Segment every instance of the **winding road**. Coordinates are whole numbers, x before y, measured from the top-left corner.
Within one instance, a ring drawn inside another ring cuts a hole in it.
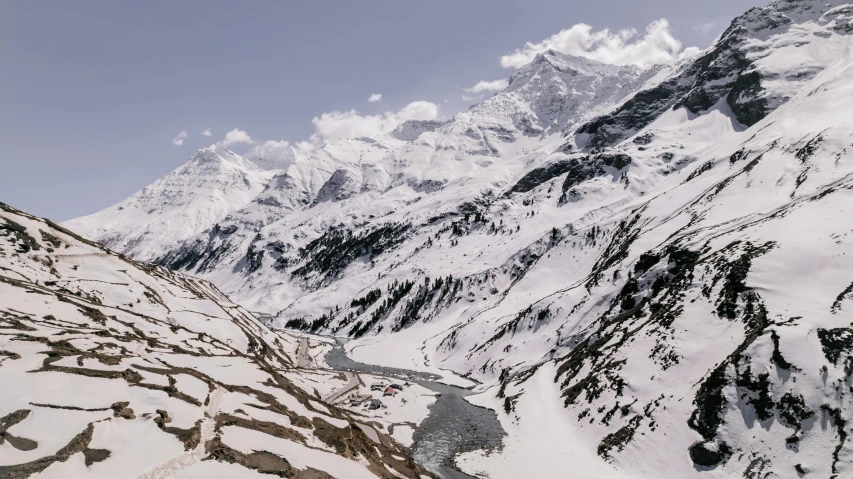
[[[347,371],[342,372],[347,376],[348,382],[341,388],[329,394],[323,398],[323,401],[328,404],[331,404],[345,394],[358,387],[360,383],[358,376],[355,373]]]
[[[360,383],[359,377],[355,373],[347,371],[343,371],[347,378],[347,383],[339,389],[328,394],[322,398],[324,403],[331,404],[347,393],[357,388]],[[306,369],[311,367],[311,358],[308,353],[309,347],[309,343],[308,338],[300,337],[296,354],[297,360],[297,367]]]
[[[302,368],[306,368],[310,367],[311,358],[308,353],[309,345],[308,339],[302,336],[299,340],[297,351],[297,367]]]

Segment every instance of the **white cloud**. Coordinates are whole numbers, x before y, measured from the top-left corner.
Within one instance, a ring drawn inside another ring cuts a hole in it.
[[[645,34],[640,37],[635,29],[628,29],[613,33],[607,29],[594,32],[591,26],[582,23],[563,30],[538,43],[528,43],[523,47],[507,55],[501,57],[501,65],[506,68],[519,68],[531,62],[537,54],[552,50],[566,54],[585,57],[606,63],[624,65],[633,64],[645,68],[699,52],[694,46],[682,51],[682,43],[671,34],[668,22],[665,18],[651,22],[646,28]]]
[[[681,51],[677,58],[679,59],[683,59],[695,56],[703,52],[702,48],[692,46],[688,47]]]
[[[437,118],[439,109],[438,105],[425,101],[415,101],[406,106],[398,112],[387,112],[381,115],[361,115],[355,109],[344,112],[336,111],[325,113],[312,119],[315,129],[315,135],[312,135],[312,141],[316,143],[322,140],[330,141],[340,139],[373,136],[391,131],[403,122],[410,120],[431,120]],[[301,148],[298,143],[296,148]]]
[[[290,142],[286,140],[280,140],[278,141],[274,140],[267,140],[260,145],[260,147],[271,148],[283,148],[289,146]]]
[[[476,96],[472,96],[462,95],[462,100],[466,102],[474,102],[482,100],[483,96],[483,95]]]
[[[219,145],[226,148],[238,144],[253,144],[254,142],[246,132],[237,128],[227,132],[224,139],[218,143]]]
[[[439,109],[438,105],[431,102],[423,101],[416,101],[409,104],[400,111],[396,115],[399,120],[399,123],[410,120],[432,120],[438,117]]]
[[[466,88],[465,91],[473,93],[478,93],[486,91],[502,91],[507,87],[509,83],[508,79],[499,79],[501,80],[487,81],[480,81],[474,86],[470,88]]]
[[[316,147],[316,143],[309,141],[301,141],[296,143],[295,143],[294,147],[300,152],[306,154],[312,152]]]
[[[185,138],[186,139],[188,135],[189,134],[185,131],[181,131],[176,137],[171,140],[171,144],[178,146],[182,146]]]
[[[207,137],[211,137],[212,135],[211,129],[210,128],[206,128],[201,134],[203,136]]]
[[[382,97],[381,93],[375,93],[370,95],[367,101],[371,103],[377,102],[381,101]]]

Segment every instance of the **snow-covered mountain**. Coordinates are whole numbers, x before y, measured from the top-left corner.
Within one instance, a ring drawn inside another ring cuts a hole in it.
[[[320,401],[316,386],[341,383],[334,372],[298,369],[298,338],[271,331],[209,283],[158,267],[129,260],[58,226],[0,203],[0,385],[0,478],[213,477],[252,478],[267,474],[295,478],[431,478],[383,433],[374,430],[374,441],[362,432],[361,418]]]
[[[267,142],[252,149],[243,157],[215,144],[200,150],[186,163],[120,203],[92,215],[68,221],[64,225],[88,237],[94,238],[109,247],[140,259],[152,259],[161,254],[164,248],[174,247],[177,243],[192,237],[209,228],[228,213],[244,206],[255,198],[275,174],[287,169],[296,159],[293,149],[289,145]]]
[[[853,217],[849,213],[853,183],[853,5],[840,0],[778,0],[740,15],[713,46],[697,56],[647,70],[606,65],[553,52],[544,53],[513,76],[506,90],[444,122],[409,123],[388,135],[331,142],[274,176],[253,200],[231,210],[204,231],[171,247],[156,235],[146,239],[160,264],[209,279],[250,309],[275,314],[279,326],[360,338],[349,346],[355,359],[398,367],[454,370],[483,382],[472,401],[497,409],[508,435],[502,451],[459,457],[464,470],[493,477],[563,477],[566,470],[610,471],[614,477],[803,477],[845,477],[853,473],[849,445],[853,342],[849,311],[853,306]],[[92,239],[123,235],[115,228]]]

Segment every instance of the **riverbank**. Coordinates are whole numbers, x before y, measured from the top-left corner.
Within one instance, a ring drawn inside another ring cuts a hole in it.
[[[437,381],[446,384],[470,389],[476,387],[478,383],[449,370],[438,368],[432,364],[423,348],[413,346],[422,343],[423,335],[429,336],[432,332],[425,332],[422,327],[397,332],[392,336],[380,336],[368,337],[346,342],[345,347],[347,355],[355,361],[370,365],[379,365],[383,367],[423,372],[439,377]],[[435,327],[436,332],[444,330]]]
[[[469,389],[476,383],[454,375],[448,375],[366,364],[352,359],[348,356],[344,340],[338,340],[336,345],[325,355],[324,360],[329,367],[339,371],[358,372],[375,377],[388,377],[401,381],[412,382],[419,386],[438,393],[437,399],[429,406],[426,417],[414,427],[410,450],[415,460],[432,472],[444,479],[471,479],[476,477],[463,472],[455,465],[456,456],[473,453],[488,454],[501,448],[505,434],[494,411],[468,402],[464,398],[473,392]],[[446,382],[467,384],[468,388],[446,383]],[[411,425],[397,423],[397,427],[412,427]],[[400,432],[391,436],[398,439]]]

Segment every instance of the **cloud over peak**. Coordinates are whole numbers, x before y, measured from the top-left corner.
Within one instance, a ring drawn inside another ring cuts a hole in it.
[[[236,128],[226,133],[226,134],[223,140],[219,142],[219,145],[226,148],[239,144],[254,144],[254,142],[249,135],[244,131]]]
[[[178,135],[171,140],[171,143],[176,146],[182,146],[185,139],[187,138],[188,134],[186,131],[181,131]]]
[[[559,32],[537,43],[526,43],[524,47],[501,57],[501,65],[506,68],[519,68],[531,62],[537,54],[552,50],[565,54],[579,56],[610,64],[627,65],[631,64],[644,68],[698,53],[699,49],[692,47],[682,50],[682,43],[671,34],[668,20],[660,19],[649,24],[641,37],[635,29],[627,29],[612,33],[609,29],[594,31],[590,25],[580,23]]]
[[[379,102],[382,98],[382,94],[380,93],[375,93],[370,95],[367,101],[371,103]]]
[[[486,91],[502,91],[507,87],[509,83],[508,79],[498,79],[500,80],[488,81],[479,81],[477,84],[470,88],[466,88],[465,91],[473,93],[478,93]]]
[[[367,137],[389,132],[405,121],[412,120],[432,120],[438,117],[439,108],[436,104],[425,101],[416,101],[407,105],[397,112],[389,112],[379,115],[361,115],[355,110],[343,111],[335,111],[324,113],[312,120],[315,128],[314,141],[322,140],[331,141],[348,138]]]
[[[210,128],[206,128],[201,134],[203,136],[207,137],[211,137],[212,135],[211,129]]]

